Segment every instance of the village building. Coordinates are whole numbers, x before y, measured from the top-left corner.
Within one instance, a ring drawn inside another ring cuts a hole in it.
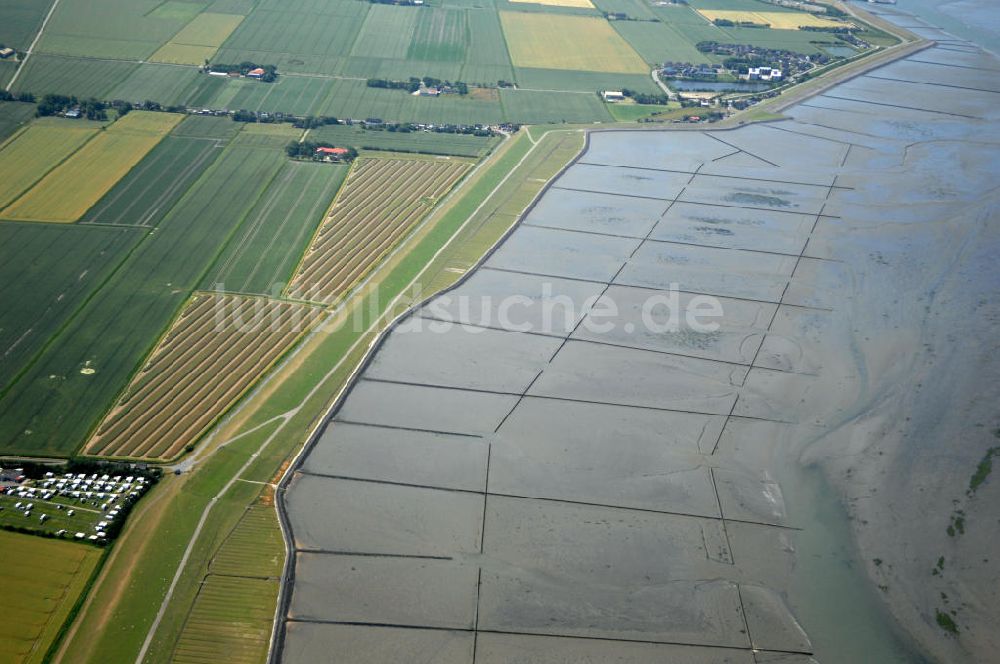
[[[744,80],[778,81],[782,79],[782,72],[780,69],[768,67],[751,67],[746,74],[741,74],[740,78]]]
[[[624,101],[625,97],[622,91],[614,91],[608,90],[602,92],[602,96],[605,102],[613,102]]]
[[[324,161],[331,162],[339,162],[346,158],[350,153],[349,149],[338,147],[317,147],[315,151],[315,155]]]

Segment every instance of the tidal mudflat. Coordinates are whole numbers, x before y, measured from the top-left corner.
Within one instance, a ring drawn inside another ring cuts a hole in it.
[[[989,661],[1000,646],[995,628],[1000,559],[994,556],[1000,489],[996,478],[969,486],[982,455],[997,442],[1000,216],[996,186],[1000,173],[1000,62],[965,42],[948,41],[839,85],[786,111],[789,120],[717,132],[592,132],[586,152],[553,184],[505,242],[456,288],[416,309],[389,334],[295,469],[280,501],[295,550],[279,643],[281,661],[361,663],[745,663]],[[664,312],[717,306],[716,326],[669,325]]]

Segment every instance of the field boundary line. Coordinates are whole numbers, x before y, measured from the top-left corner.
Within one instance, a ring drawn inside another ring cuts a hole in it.
[[[25,53],[25,59],[20,63],[14,75],[8,83],[5,89],[9,92],[33,53],[35,47],[40,39],[47,24],[59,4],[60,0],[54,0],[54,1],[42,23],[37,34]]]
[[[0,141],[0,154],[5,149],[26,131],[31,126],[33,118],[29,118],[29,120],[25,122],[15,130],[15,132],[2,141]]]

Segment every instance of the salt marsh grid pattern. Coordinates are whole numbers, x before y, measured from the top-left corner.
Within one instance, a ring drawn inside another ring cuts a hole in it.
[[[556,180],[508,238],[449,294],[432,299],[398,324],[382,342],[292,475],[280,502],[295,549],[276,650],[280,662],[307,662],[337,643],[347,661],[391,661],[402,653],[436,662],[570,661],[575,657],[627,656],[638,662],[809,661],[814,646],[783,598],[799,525],[788,519],[779,487],[748,448],[823,429],[826,422],[803,418],[796,405],[823,370],[810,335],[834,317],[845,275],[827,230],[882,204],[880,187],[866,181],[869,172],[897,165],[917,141],[956,131],[951,119],[976,122],[965,135],[978,135],[997,115],[990,69],[957,70],[965,83],[940,70],[970,66],[964,50],[938,46],[854,79],[791,109],[792,120],[723,132],[593,133],[584,155]],[[536,303],[554,293],[577,303],[596,295],[622,304],[614,331],[601,337],[587,331],[583,316],[553,330],[526,313],[527,331],[481,322],[454,305],[454,297],[523,294]],[[684,296],[713,295],[727,310],[720,332],[710,340],[644,334],[637,324],[641,299],[675,284]],[[938,87],[956,85],[980,93],[959,99],[941,96]],[[462,323],[441,334],[428,333],[425,326],[445,319]]]

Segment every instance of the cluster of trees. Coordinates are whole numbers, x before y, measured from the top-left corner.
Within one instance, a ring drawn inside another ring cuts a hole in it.
[[[266,82],[272,82],[277,79],[278,74],[277,67],[271,64],[259,64],[249,61],[244,61],[238,64],[222,64],[218,63],[212,64],[206,60],[204,67],[204,71],[230,74],[238,74],[242,76],[246,76],[251,71],[258,68],[263,69],[264,73],[259,80]]]
[[[187,109],[182,105],[174,105],[164,106],[157,102],[150,100],[146,100],[136,107],[139,110],[157,111],[161,112],[176,113],[186,113]],[[133,106],[127,102],[114,101],[110,104],[117,109],[123,106],[127,106],[129,110],[133,110]]]
[[[267,123],[271,121],[265,117],[260,117],[256,112],[243,109],[234,111],[232,115],[232,119],[237,122],[255,123],[260,122]]]
[[[415,77],[410,77],[409,81],[404,81],[385,79],[369,78],[366,83],[367,87],[389,89],[402,89],[413,92],[419,89],[421,80]]]
[[[429,125],[414,123],[387,123],[375,118],[357,123],[351,120],[341,120],[332,116],[309,116],[300,118],[292,118],[291,123],[297,128],[307,129],[320,127],[328,125],[353,125],[358,124],[367,130],[406,133],[417,131],[431,131],[437,133],[463,134],[479,136],[491,136],[495,133],[488,127],[480,125],[446,124]]]
[[[622,94],[640,104],[659,105],[667,105],[669,102],[669,97],[664,94],[657,94],[645,93],[625,88],[622,89]]]
[[[422,78],[411,77],[407,80],[397,80],[373,78],[367,79],[367,86],[372,88],[395,89],[401,89],[412,93],[418,91],[421,87],[436,88],[443,92],[456,93],[462,95],[468,94],[468,85],[461,81],[453,82],[426,76]]]
[[[494,132],[488,128],[474,125],[435,125],[432,127],[424,126],[413,123],[382,123],[382,124],[364,127],[369,130],[408,133],[415,131],[431,131],[435,133],[443,133],[473,135],[483,137],[491,136]]]
[[[121,117],[133,110],[145,110],[175,113],[185,113],[187,109],[182,105],[163,106],[157,102],[147,100],[137,105],[121,100],[115,100],[108,102],[102,101],[92,98],[81,100],[73,96],[50,94],[44,95],[40,102],[34,93],[26,92],[21,92],[15,95],[5,90],[0,89],[0,101],[14,101],[39,104],[36,113],[40,116],[46,116],[57,115],[71,109],[79,107],[81,116],[89,119],[102,120],[106,119],[106,109],[113,108]]]
[[[54,94],[46,94],[38,103],[36,110],[37,116],[49,116],[61,114],[73,109],[79,109],[80,116],[92,120],[106,120],[108,104],[94,98],[80,100],[76,97]]]
[[[307,116],[309,117],[295,118],[292,123],[295,128],[309,129],[329,125],[334,125],[343,124],[336,117],[328,116],[321,116],[317,117]]]
[[[8,91],[0,88],[0,101],[17,101],[29,103],[34,103],[36,100],[35,96],[29,92],[23,92],[15,95]]]
[[[847,34],[858,30],[859,29],[851,25],[843,25],[841,26],[803,26],[799,28],[800,30],[814,32],[821,32],[841,34]]]
[[[294,159],[313,159],[317,160],[321,159],[315,151],[319,148],[331,148],[338,147],[326,142],[296,141],[291,141],[286,147],[286,152],[288,156]],[[352,147],[345,147],[348,151],[346,155],[342,157],[342,161],[353,161],[358,155],[357,151]]]
[[[734,21],[727,19],[717,18],[712,21],[717,27],[734,27],[757,28],[770,28],[769,24],[763,24],[750,21]]]
[[[721,111],[713,110],[709,111],[705,111],[694,114],[688,114],[683,116],[682,120],[690,122],[704,121],[711,122],[716,122],[724,118],[726,116]],[[698,117],[698,120],[693,119]]]

